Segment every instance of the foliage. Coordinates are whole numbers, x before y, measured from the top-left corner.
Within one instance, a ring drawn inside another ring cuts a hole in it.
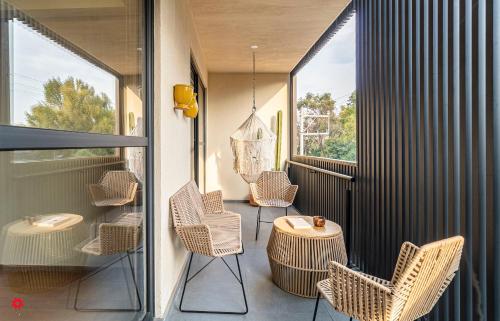
[[[330,115],[329,120],[308,117],[304,119],[303,128],[304,132],[309,133],[327,133],[327,135],[310,135],[304,137],[304,155],[323,157],[354,161],[356,160],[356,99],[355,92],[353,92],[347,102],[337,109],[336,103],[332,98],[330,93],[319,94],[307,93],[305,97],[298,100],[297,107],[302,114],[307,113],[307,115]]]
[[[97,94],[93,87],[81,80],[70,77],[63,81],[58,78],[49,79],[44,85],[44,100],[35,105],[31,108],[31,112],[26,113],[27,124],[32,127],[65,130],[107,134],[114,134],[116,126],[116,120],[115,111],[108,96],[105,93]],[[94,149],[92,150],[69,150],[58,156],[60,157],[88,157],[98,155],[107,155],[114,154],[114,149]],[[38,155],[42,158],[45,155]]]
[[[108,134],[114,133],[115,125],[115,112],[112,106],[109,98],[105,93],[96,94],[94,88],[79,79],[74,79],[69,77],[64,82],[57,78],[50,79],[44,85],[44,101],[43,101],[32,107],[31,113],[25,113],[29,126],[43,128],[67,130]]]

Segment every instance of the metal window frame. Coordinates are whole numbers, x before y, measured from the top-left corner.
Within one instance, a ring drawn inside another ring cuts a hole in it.
[[[146,198],[146,221],[145,225],[146,231],[145,243],[146,247],[145,269],[146,273],[146,286],[145,290],[146,300],[143,320],[152,320],[154,316],[155,291],[154,282],[154,232],[153,228],[154,208],[154,184],[153,167],[154,153],[153,148],[154,144],[153,111],[153,91],[154,24],[154,0],[143,0],[144,12],[143,28],[144,34],[144,57],[143,61],[144,71],[143,83],[145,90],[144,101],[145,123],[145,137],[140,137],[89,133],[60,130],[35,128],[5,125],[0,125],[0,151],[31,150],[45,150],[91,148],[128,147],[144,147],[146,151],[146,159],[145,163],[146,169]]]
[[[345,24],[352,16],[356,12],[354,2],[351,1],[320,37],[312,46],[290,72],[289,77],[289,115],[294,115],[294,92],[296,89],[293,84],[294,80],[298,73],[310,60],[316,56],[319,52]],[[289,131],[290,135],[289,144],[289,157],[290,159],[295,155],[294,150],[294,136],[296,132],[294,129],[294,125],[295,117],[289,117]]]

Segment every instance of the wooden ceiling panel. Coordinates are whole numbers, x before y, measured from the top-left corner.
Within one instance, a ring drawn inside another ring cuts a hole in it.
[[[223,0],[216,1],[195,0],[189,0],[193,18],[207,66],[210,72],[251,72],[251,45],[255,44],[259,46],[257,50],[257,72],[289,72],[328,27],[348,4],[349,0]]]

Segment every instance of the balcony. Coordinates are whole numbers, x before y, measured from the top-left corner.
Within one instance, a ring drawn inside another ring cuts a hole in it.
[[[6,318],[27,321],[98,320],[120,321],[183,320],[312,320],[318,293],[320,297],[316,320],[415,320],[421,317],[436,321],[500,320],[500,189],[500,0],[326,0],[216,0],[86,0],[64,1],[0,0],[0,289],[0,313]],[[249,187],[262,173],[285,174],[299,190],[273,187],[283,195],[294,196],[292,205],[272,197],[271,205],[288,205],[288,216],[325,217],[326,229],[312,229],[306,238],[296,229],[280,226],[285,209],[252,207],[260,187]],[[250,116],[260,120],[237,151],[230,138]],[[191,181],[198,185],[187,192],[181,208],[189,214],[188,224],[175,216],[174,195]],[[237,315],[180,312],[181,297],[187,310],[244,311],[243,284],[249,313]],[[241,215],[241,236],[238,216],[212,207],[221,207],[218,190],[222,190],[224,209]],[[457,244],[452,250],[438,241],[452,238]],[[268,259],[268,252],[279,253],[284,260]],[[427,274],[416,282],[413,275],[424,269]],[[224,253],[232,256],[206,264]],[[183,293],[185,276],[193,277]],[[184,231],[191,228],[200,232],[194,236]],[[446,267],[434,263],[447,258]]]

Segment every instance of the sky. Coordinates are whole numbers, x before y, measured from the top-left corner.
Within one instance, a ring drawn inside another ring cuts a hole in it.
[[[112,106],[115,106],[116,78],[111,74],[101,69],[47,38],[21,22],[15,20],[10,22],[11,30],[11,79],[11,125],[26,125],[25,113],[30,111],[32,106],[44,100],[43,85],[48,80],[58,76],[61,80],[71,77],[81,79],[93,87],[97,93],[103,92],[110,98]]]
[[[330,92],[333,98],[336,102],[336,107],[340,106],[346,102],[350,95],[355,89],[355,14],[349,20],[317,54],[297,73],[297,98],[304,97],[307,92],[319,94]]]

